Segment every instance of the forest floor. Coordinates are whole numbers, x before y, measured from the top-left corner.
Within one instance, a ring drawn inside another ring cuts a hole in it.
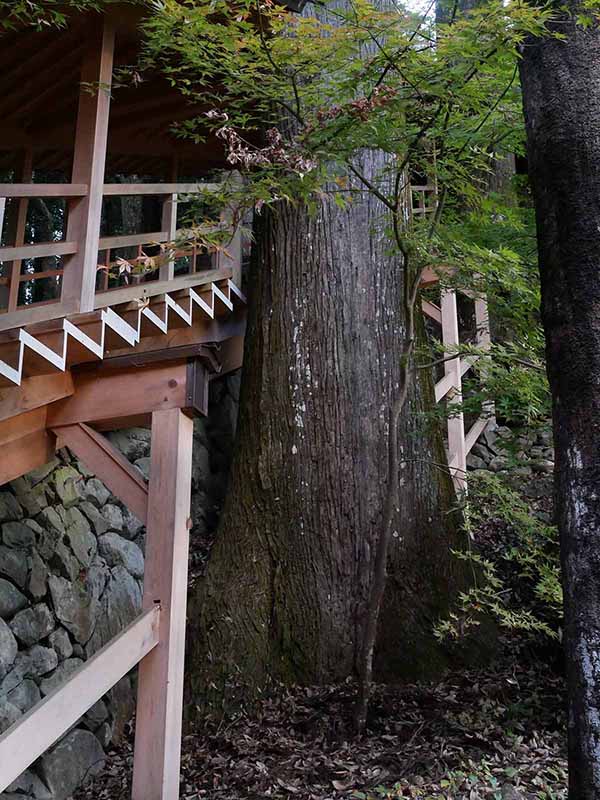
[[[253,716],[240,716],[223,724],[207,718],[186,735],[183,746],[181,800],[261,800],[265,798],[312,800],[399,798],[525,800],[552,800],[566,798],[566,761],[562,679],[540,658],[526,657],[516,642],[508,640],[494,665],[483,670],[454,672],[437,683],[377,687],[371,705],[367,733],[359,738],[352,737],[350,723],[354,694],[352,685],[296,689],[265,700]],[[132,761],[132,738],[110,753],[106,771],[77,795],[78,800],[128,800]]]

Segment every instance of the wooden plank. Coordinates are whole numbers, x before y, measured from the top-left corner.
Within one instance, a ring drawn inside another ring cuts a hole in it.
[[[73,311],[88,311],[93,309],[95,289],[107,140],[115,34],[114,24],[105,18],[103,24],[98,26],[88,46],[82,70],[72,175],[72,182],[89,186],[87,195],[70,202],[66,238],[81,243],[78,252],[67,261],[62,283],[62,302]],[[100,87],[97,92],[89,93],[89,85]]]
[[[441,325],[441,311],[439,307],[432,303],[426,300],[422,300],[422,309],[425,314],[436,322]]]
[[[189,361],[187,365],[187,371],[186,400],[185,407],[189,412],[204,415],[208,415],[209,390],[209,379],[206,367],[197,359]]]
[[[13,242],[15,247],[19,247],[23,245],[25,240],[26,224],[29,204],[28,198],[20,198],[18,202],[15,224],[15,229]],[[12,262],[10,270],[11,272],[9,297],[8,306],[8,313],[16,310],[18,303],[18,299],[20,284],[20,276],[22,261],[20,259]],[[21,166],[21,179],[25,182],[31,182],[33,174],[33,155],[32,148],[29,147],[24,151]]]
[[[59,439],[59,446],[68,446],[144,524],[146,523],[148,502],[148,487],[141,474],[104,436],[83,423],[54,427],[53,432]]]
[[[420,283],[420,287],[424,288],[435,284],[439,281],[439,277],[438,273],[431,268],[427,266],[423,271],[421,275]]]
[[[446,374],[434,385],[436,402],[440,402],[454,387],[454,376],[452,373]]]
[[[26,411],[17,416],[0,422],[0,448],[10,442],[20,439],[26,435],[45,429],[46,425],[47,412],[45,407],[38,408]]]
[[[145,414],[164,409],[188,407],[187,396],[188,366],[185,361],[151,365],[141,368],[83,371],[74,375],[75,391],[73,395],[48,407],[48,427],[74,424],[78,422],[95,423],[102,420]]]
[[[0,421],[14,417],[27,411],[39,408],[66,397],[73,395],[74,389],[73,380],[70,372],[59,373],[36,376],[24,379],[20,386],[0,389]]]
[[[465,450],[467,455],[470,452],[480,435],[485,431],[492,420],[488,417],[479,417],[466,434],[465,439]]]
[[[146,610],[117,636],[74,672],[69,677],[66,683],[53,691],[21,718],[0,737],[0,791],[4,790],[36,759],[64,733],[95,703],[142,659],[157,646],[160,617],[160,608],[155,606]]]
[[[49,321],[64,317],[68,311],[63,304],[59,302],[50,302],[52,303],[35,304],[31,306],[21,307],[20,309],[10,313],[0,314],[0,331],[6,331],[27,325]]]
[[[223,187],[218,183],[208,183],[199,182],[195,183],[146,183],[128,184],[124,183],[110,184],[104,184],[103,191],[104,196],[152,195],[189,194],[196,194],[202,191],[220,191]]]
[[[138,691],[132,800],[176,800],[179,792],[187,586],[193,432],[193,421],[179,410],[159,411],[153,414],[149,503],[147,526],[143,608],[148,609],[158,602],[161,606],[159,646],[139,664]]]
[[[132,234],[117,236],[104,237],[99,240],[99,250],[113,249],[130,246],[148,244],[155,242],[164,242],[168,240],[169,236],[168,231],[159,231],[159,232],[136,234]]]
[[[451,455],[454,483],[458,490],[465,489],[466,458],[464,428],[464,417],[462,412],[452,414],[452,405],[462,403],[461,359],[457,356],[445,361],[444,366],[445,375],[452,380],[452,392],[448,400],[448,412],[453,415],[448,417],[447,423],[448,439],[448,450]],[[452,290],[443,290],[441,294],[442,337],[446,355],[460,344],[459,337],[456,292]]]
[[[137,351],[117,357],[108,358],[93,368],[98,370],[115,369],[138,368],[159,363],[165,364],[176,360],[201,359],[212,373],[221,373],[221,365],[216,348],[200,344],[191,344],[185,346],[155,351],[138,353]],[[89,369],[91,365],[85,365],[80,368],[80,372]],[[219,356],[222,351],[219,347]]]
[[[79,244],[75,241],[59,241],[53,242],[15,246],[0,247],[0,261],[9,261],[30,259],[53,256],[71,255],[77,253]],[[32,279],[37,276],[33,272],[30,277]]]
[[[220,343],[216,355],[218,359],[220,367],[218,374],[223,375],[238,369],[242,366],[244,353],[244,335],[234,335]]]
[[[167,352],[172,349],[198,344],[222,342],[234,336],[243,336],[245,332],[246,322],[245,318],[242,314],[221,320],[211,320],[207,319],[199,325],[174,329],[166,336],[161,334],[142,338],[135,350],[136,354],[155,352]],[[131,353],[131,348],[119,346],[106,350],[105,358],[120,357]]]
[[[43,428],[2,445],[2,457],[0,461],[0,486],[5,483],[23,475],[32,470],[44,465],[52,459],[55,449],[55,437]]]
[[[170,280],[159,280],[128,287],[111,290],[96,294],[95,309],[118,305],[140,299],[143,300],[150,297],[189,288],[193,288],[232,277],[232,269],[222,269],[190,274]]]
[[[15,198],[45,198],[54,197],[58,198],[79,197],[84,197],[87,193],[89,187],[85,184],[52,184],[12,183],[10,184],[0,184],[0,197]]]

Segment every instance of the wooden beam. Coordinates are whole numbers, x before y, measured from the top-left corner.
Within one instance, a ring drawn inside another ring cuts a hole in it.
[[[191,359],[199,359],[206,365],[210,372],[220,374],[222,367],[217,354],[221,354],[221,348],[202,344],[191,344],[180,347],[174,347],[169,349],[138,353],[137,351],[116,357],[109,357],[97,365],[82,365],[80,373],[89,369],[100,370],[125,369],[138,368],[155,365],[159,362],[164,365],[177,360],[184,361]]]
[[[9,261],[39,258],[53,256],[72,255],[78,252],[78,243],[75,241],[62,241],[58,242],[53,242],[15,246],[0,247],[0,261]],[[31,273],[31,278],[35,278],[35,273]]]
[[[231,269],[224,269],[220,270],[210,270],[200,273],[194,273],[169,280],[162,280],[152,281],[134,286],[123,287],[96,294],[95,309],[118,305],[136,300],[142,300],[159,295],[189,288],[197,289],[197,287],[230,278],[232,274]]]
[[[0,460],[0,486],[25,474],[49,462],[53,457],[55,450],[55,436],[43,429],[31,433],[2,445],[2,456]]]
[[[99,239],[99,250],[114,249],[130,246],[149,244],[155,242],[159,243],[167,241],[169,237],[168,232],[163,230],[158,232],[135,234],[127,234],[120,236],[114,236],[104,237]]]
[[[73,395],[74,391],[73,379],[70,372],[59,373],[36,376],[24,379],[20,386],[0,389],[0,421],[9,419],[25,412],[45,406],[56,401]]]
[[[191,405],[187,400],[188,366],[184,361],[163,364],[159,363],[141,368],[118,369],[112,370],[98,368],[93,371],[82,371],[74,375],[75,392],[71,397],[57,402],[48,407],[48,427],[70,425],[80,422],[90,423],[150,413],[162,409],[185,408]]]
[[[471,427],[465,437],[465,449],[467,455],[469,453],[479,437],[493,420],[489,417],[479,417]]]
[[[216,351],[216,358],[218,359],[220,367],[218,374],[223,375],[236,370],[242,367],[244,354],[244,335],[233,335],[218,344]]]
[[[77,122],[72,178],[73,184],[85,184],[89,187],[88,194],[80,199],[72,200],[69,207],[66,239],[79,242],[79,251],[67,261],[62,283],[62,302],[73,311],[88,311],[93,310],[97,268],[97,259],[106,153],[115,34],[115,28],[111,21],[104,19],[103,23],[93,35],[83,62]],[[90,93],[89,85],[99,87],[96,92]]]
[[[10,313],[0,314],[0,332],[7,331],[24,326],[61,318],[66,315],[67,310],[61,302],[46,303],[34,304],[30,306],[23,306],[17,310]]]
[[[80,717],[141,660],[157,646],[160,617],[160,608],[156,606],[148,609],[72,674],[66,683],[53,691],[0,736],[0,791],[4,791],[22,772],[76,722]]]
[[[193,432],[193,421],[178,410],[156,412],[153,416],[149,504],[147,526],[143,608],[148,609],[158,602],[161,606],[160,643],[140,664],[139,670],[132,798],[136,800],[175,800],[179,795],[187,584]]]
[[[10,184],[0,184],[0,197],[17,198],[53,198],[82,197],[87,194],[88,188],[87,184],[51,184],[14,183]]]
[[[68,446],[145,525],[147,514],[148,487],[141,474],[104,436],[83,423],[54,427],[53,432],[58,438],[58,446]]]
[[[16,478],[35,468],[39,467],[51,460],[55,447],[55,438],[46,429],[46,409],[42,407],[25,412],[15,417],[0,422],[0,485]]]
[[[426,300],[422,300],[422,309],[424,314],[436,322],[441,325],[441,311],[439,307],[432,303]]]
[[[185,409],[189,412],[204,415],[208,415],[209,389],[209,382],[208,373],[205,366],[198,360],[190,360],[187,364],[186,399]]]
[[[110,184],[104,184],[103,189],[104,196],[150,195],[193,194],[197,194],[203,191],[212,191],[217,192],[222,190],[222,185],[218,183],[211,183],[198,182],[194,183],[151,183],[143,184],[139,183],[129,184],[124,183]]]

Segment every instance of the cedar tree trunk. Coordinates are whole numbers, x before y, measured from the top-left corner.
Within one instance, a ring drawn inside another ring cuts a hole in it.
[[[556,454],[556,496],[563,573],[566,657],[569,703],[569,800],[596,800],[600,795],[600,33],[596,26],[584,31],[564,16],[557,27],[567,40],[547,38],[530,41],[524,46],[521,71],[528,142],[529,165],[536,207],[543,315],[547,344],[547,364],[553,400],[553,417]],[[567,3],[575,13],[575,4]]]
[[[211,700],[225,704],[274,682],[311,684],[333,682],[355,675],[372,581],[374,556],[387,484],[389,407],[397,390],[403,336],[401,263],[384,235],[385,207],[367,192],[344,211],[325,198],[313,215],[303,206],[283,205],[258,215],[237,443],[228,495],[205,579],[190,602],[189,705],[206,703],[208,686],[214,690]],[[448,512],[455,497],[443,465],[445,459],[440,429],[418,417],[419,411],[434,405],[431,376],[420,370],[415,381],[399,439],[401,466],[388,579],[375,656],[375,675],[384,678],[434,674],[444,663],[444,655],[434,640],[432,626],[445,610],[462,577],[463,567],[449,552],[457,544],[456,515]],[[375,176],[383,156],[375,151],[363,154],[360,167],[367,176]]]

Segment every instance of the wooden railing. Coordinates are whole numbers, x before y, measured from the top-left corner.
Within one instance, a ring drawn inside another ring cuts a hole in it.
[[[460,343],[456,290],[441,289],[439,306],[428,300],[422,300],[422,311],[440,326],[442,342],[445,348],[444,375],[435,385],[435,397],[437,404],[445,399],[448,405],[447,434],[447,446],[448,464],[456,489],[460,491],[466,490],[467,457],[473,446],[487,427],[495,422],[494,408],[491,403],[484,404],[483,412],[466,433],[464,415],[459,408],[463,400],[462,378],[480,358],[477,354],[461,357],[457,353]],[[467,290],[462,292],[473,300],[476,331],[475,343],[482,350],[489,349],[491,341],[487,300],[485,296],[477,296]],[[418,215],[434,213],[437,202],[437,186],[433,184],[410,186],[411,213]],[[436,285],[440,277],[429,267],[422,276],[420,285],[424,288]]]
[[[122,292],[123,286],[109,288],[107,271],[99,289],[96,288],[98,267],[110,268],[112,250],[136,246],[140,256],[145,246],[172,241],[177,237],[177,206],[182,200],[181,196],[192,196],[204,191],[218,189],[218,184],[205,183],[103,184],[101,197],[152,195],[163,198],[163,227],[161,231],[105,237],[97,236],[91,246],[83,231],[78,239],[68,239],[71,226],[67,225],[66,240],[43,243],[23,244],[27,204],[30,198],[75,198],[77,203],[88,196],[88,186],[84,184],[0,184],[0,199],[11,198],[18,200],[18,216],[23,224],[17,225],[17,240],[13,245],[0,247],[0,261],[9,266],[5,277],[0,280],[8,289],[8,303],[5,313],[0,313],[0,331],[91,310],[97,306],[98,297],[105,293]],[[48,278],[61,278],[60,295],[57,299],[18,305],[19,286],[24,283]],[[231,269],[231,277],[238,287],[241,283],[241,242],[239,233],[235,233],[225,255],[220,253],[215,256],[210,268]],[[154,293],[146,288],[150,283],[173,279],[175,275],[175,260],[161,266],[153,276],[132,277],[132,283],[144,286],[146,295]],[[21,264],[26,259],[56,257],[66,260],[63,267],[22,274]],[[189,272],[195,272],[196,250],[191,250]],[[79,257],[85,248],[95,255],[82,262]],[[74,286],[89,287],[78,295],[72,291]],[[93,291],[91,301],[85,299],[91,284]],[[75,273],[86,271],[83,278]],[[131,297],[137,296],[133,285]],[[97,209],[98,216],[102,210],[100,204]],[[101,264],[99,256],[103,253],[104,257]]]
[[[74,672],[65,683],[48,695],[0,737],[0,759],[2,766],[0,780],[0,791],[4,790],[65,733],[108,691],[144,658],[159,642],[160,605],[143,613],[110,642]]]
[[[466,432],[463,411],[451,407],[461,405],[463,397],[462,378],[477,362],[481,356],[475,354],[461,357],[458,353],[460,342],[456,290],[442,289],[439,306],[425,299],[422,303],[423,313],[440,325],[442,342],[445,348],[444,375],[435,385],[435,398],[438,403],[445,399],[448,405],[447,439],[448,464],[457,490],[462,491],[466,488],[467,457],[473,446],[487,427],[495,422],[494,409],[490,403],[484,405],[483,413]],[[489,349],[491,341],[487,301],[485,297],[474,297],[475,335],[475,343],[482,350]],[[433,282],[430,276],[429,285]]]

